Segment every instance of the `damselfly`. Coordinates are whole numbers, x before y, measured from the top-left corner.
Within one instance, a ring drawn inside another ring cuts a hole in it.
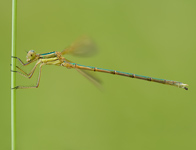
[[[36,86],[17,86],[13,88],[17,89],[38,88],[39,86],[42,68],[42,66],[47,65],[51,65],[62,66],[68,68],[73,68],[80,72],[83,75],[95,83],[98,82],[95,78],[86,72],[85,70],[102,72],[107,73],[124,76],[132,78],[142,79],[143,80],[155,82],[170,85],[175,86],[179,88],[183,88],[188,91],[187,85],[188,87],[188,85],[181,82],[170,80],[161,79],[157,78],[139,75],[136,74],[123,72],[114,70],[106,69],[95,67],[82,65],[74,63],[70,61],[61,55],[67,54],[71,54],[80,55],[87,54],[93,51],[89,50],[94,48],[94,47],[91,41],[87,38],[82,38],[82,40],[79,40],[72,44],[72,45],[65,49],[61,52],[54,51],[52,52],[40,54],[35,53],[34,49],[27,52],[27,54],[26,59],[27,57],[27,63],[23,63],[23,62],[20,58],[16,57],[11,57],[18,59],[19,62],[24,66],[26,66],[36,61],[38,61],[37,62],[33,68],[30,72],[31,73],[27,73],[17,66],[15,67],[20,71],[13,71],[20,74],[21,75],[30,79],[33,75],[33,74],[39,64],[39,75],[38,80]]]

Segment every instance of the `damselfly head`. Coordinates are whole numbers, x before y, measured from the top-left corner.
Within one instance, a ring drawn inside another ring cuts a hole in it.
[[[34,50],[31,50],[27,52],[27,57],[26,55],[27,61],[28,62],[29,62],[35,59],[36,58],[36,54]]]

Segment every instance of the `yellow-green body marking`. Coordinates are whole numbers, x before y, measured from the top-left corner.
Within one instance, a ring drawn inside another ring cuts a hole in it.
[[[130,73],[113,70],[100,68],[89,66],[82,65],[74,63],[70,61],[64,57],[62,57],[62,55],[74,52],[75,48],[76,50],[77,45],[72,44],[71,46],[61,52],[57,52],[55,51],[47,53],[41,54],[37,54],[32,50],[30,50],[27,54],[27,63],[23,63],[18,57],[14,57],[12,58],[17,58],[22,65],[25,66],[30,64],[33,62],[37,61],[37,62],[33,68],[30,72],[31,73],[27,73],[17,66],[17,69],[18,67],[19,71],[13,71],[18,73],[21,75],[30,79],[38,65],[39,65],[40,69],[39,70],[39,75],[38,79],[37,84],[36,86],[28,86],[30,87],[22,86],[18,86],[14,88],[18,89],[37,88],[38,88],[40,82],[42,66],[45,65],[54,65],[61,66],[69,68],[73,68],[80,72],[81,73],[90,80],[94,82],[96,82],[96,79],[94,78],[86,72],[83,70],[95,71],[107,73],[124,76],[132,78],[142,79],[143,80],[155,82],[170,85],[175,86],[179,88],[183,88],[186,90],[188,90],[187,85],[188,87],[188,85],[181,82],[170,80],[162,79],[146,76]]]

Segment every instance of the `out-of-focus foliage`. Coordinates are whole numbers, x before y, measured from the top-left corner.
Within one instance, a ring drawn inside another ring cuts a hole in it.
[[[195,40],[196,30],[196,2],[191,0],[184,1],[174,0],[159,1],[155,0],[101,0],[97,1],[83,0],[70,1],[66,0],[49,1],[43,0],[33,0],[29,1],[21,0],[18,3],[17,44],[17,56],[25,61],[26,51],[33,49],[38,53],[61,51],[68,46],[76,39],[84,35],[88,35],[94,39],[99,50],[96,56],[83,58],[66,55],[66,58],[80,64],[127,72],[180,81],[189,84],[189,91],[170,86],[102,73],[94,73],[102,80],[104,91],[99,90],[75,70],[54,66],[44,66],[39,89],[17,90],[17,149],[22,150],[132,150],[192,150],[196,149],[195,141],[196,137],[196,108],[195,80],[196,48]],[[11,1],[0,1],[0,15],[1,61],[0,65],[1,69],[0,87],[1,91],[0,108],[0,149],[5,150],[10,149],[10,63],[11,41]],[[36,76],[31,81],[22,77],[17,78],[17,84],[35,85],[36,81]],[[32,64],[27,70],[33,68]]]

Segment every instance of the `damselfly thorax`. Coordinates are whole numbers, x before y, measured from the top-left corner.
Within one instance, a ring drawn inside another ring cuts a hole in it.
[[[39,66],[39,75],[37,83],[35,86],[18,86],[14,88],[17,89],[38,88],[40,81],[41,76],[42,66],[47,65],[55,65],[64,67],[69,68],[73,68],[75,69],[96,85],[99,85],[99,80],[91,75],[86,71],[85,70],[91,71],[95,71],[99,72],[108,73],[116,75],[125,76],[130,78],[134,78],[148,81],[160,83],[175,86],[179,88],[184,88],[182,89],[188,90],[187,85],[188,87],[188,85],[181,82],[170,80],[162,79],[151,77],[136,74],[118,71],[114,70],[106,69],[95,67],[82,65],[72,62],[64,57],[62,56],[66,54],[83,55],[87,55],[92,52],[95,51],[95,47],[93,42],[88,38],[82,38],[82,39],[75,42],[72,45],[65,49],[61,52],[55,51],[47,53],[40,54],[36,54],[34,50],[32,50],[28,51],[27,56],[27,63],[23,63],[21,59],[17,57],[12,57],[18,59],[20,63],[24,66],[28,65],[36,61],[36,63],[32,70],[28,73],[27,73],[17,66],[15,67],[19,70],[17,71],[13,71],[21,75],[30,79],[33,75],[36,68]]]

